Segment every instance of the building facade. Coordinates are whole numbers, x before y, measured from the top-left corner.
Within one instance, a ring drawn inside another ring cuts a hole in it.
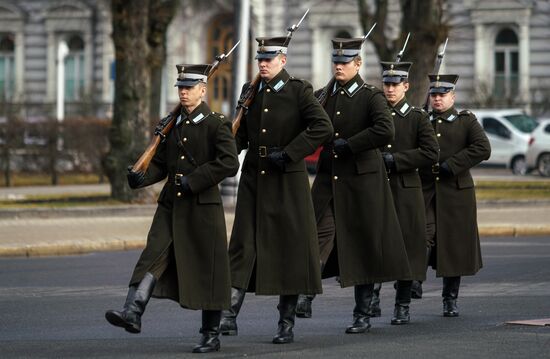
[[[56,53],[60,42],[65,41],[70,49],[65,62],[65,98],[67,113],[78,111],[84,107],[96,109],[96,116],[109,116],[113,95],[114,50],[110,35],[112,31],[109,0],[0,0],[0,99],[20,104],[26,118],[39,117],[55,107],[57,79]],[[550,1],[460,0],[447,3],[445,16],[451,28],[443,70],[461,75],[457,89],[457,103],[459,107],[521,107],[536,114],[550,113],[550,71]],[[284,35],[287,27],[297,22],[308,7],[311,12],[293,38],[289,50],[288,70],[296,76],[308,79],[318,89],[330,79],[330,38],[361,36],[356,0],[314,0],[309,2],[296,0],[251,0],[250,22],[249,77],[254,75],[256,68],[253,60],[255,48],[254,37]],[[212,62],[215,55],[227,52],[233,43],[235,20],[233,1],[218,0],[192,7],[183,2],[168,30],[168,57],[163,78],[161,113],[177,103],[177,94],[173,87],[175,64]],[[233,86],[231,64],[222,66],[209,85],[209,101],[214,109],[227,113],[231,113],[231,102],[241,85]],[[366,42],[362,73],[370,84],[380,85],[379,61],[372,45]],[[390,0],[388,20],[384,31],[389,38],[398,36],[401,16],[398,0]]]

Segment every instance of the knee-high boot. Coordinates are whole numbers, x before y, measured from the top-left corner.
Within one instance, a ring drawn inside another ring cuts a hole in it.
[[[192,353],[205,353],[218,351],[220,349],[219,332],[220,334],[219,327],[221,316],[221,311],[203,310],[202,313],[202,326],[200,330],[202,336],[198,344],[193,348]]]
[[[461,276],[455,277],[443,277],[443,288],[442,292],[443,302],[443,317],[455,317],[459,316],[459,313],[457,305],[457,300],[460,284]]]
[[[152,294],[156,281],[156,280],[152,274],[147,272],[139,284],[139,285],[130,286],[125,303],[121,311],[109,310],[104,314],[108,322],[113,325],[124,328],[127,332],[134,333],[140,333],[141,329],[141,317]]]
[[[312,302],[315,297],[315,295],[307,295],[299,294],[296,309],[296,316],[302,318],[311,318],[312,316]]]
[[[277,332],[272,341],[275,344],[281,344],[292,343],[294,338],[293,331],[295,320],[295,313],[298,295],[281,295],[278,306],[279,314],[278,328]]]
[[[364,333],[371,327],[369,318],[368,311],[372,297],[374,284],[366,284],[364,285],[356,285],[354,289],[355,295],[355,301],[356,303],[353,314],[354,320],[352,325],[348,326],[345,332],[351,334],[358,333]]]
[[[373,289],[373,293],[368,313],[370,318],[371,317],[380,317],[381,315],[380,300],[380,292],[382,284],[383,283],[375,283]]]
[[[398,280],[397,283],[396,290],[395,305],[393,317],[391,320],[391,325],[398,325],[405,324],[409,323],[410,318],[409,311],[409,307],[411,300],[411,287],[412,281],[404,281]]]
[[[222,318],[220,324],[220,331],[222,335],[238,335],[238,329],[236,319],[238,315],[244,299],[247,290],[233,287],[231,289],[231,306],[229,310],[222,312]]]

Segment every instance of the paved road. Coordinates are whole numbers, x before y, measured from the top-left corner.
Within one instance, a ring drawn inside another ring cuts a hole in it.
[[[461,316],[457,318],[442,318],[441,313],[440,280],[434,279],[432,270],[426,284],[424,299],[413,301],[411,325],[397,327],[389,325],[393,293],[390,283],[383,286],[382,293],[382,317],[374,319],[370,334],[348,335],[342,333],[350,321],[353,304],[352,288],[340,289],[332,278],[324,282],[324,294],[314,301],[314,318],[297,320],[295,344],[278,346],[269,343],[276,327],[276,298],[247,295],[239,321],[239,337],[222,337],[222,351],[207,357],[313,358],[468,358],[550,358],[550,328],[503,325],[506,320],[550,318],[550,237],[492,237],[482,239],[485,268],[476,276],[464,278],[459,300]],[[174,303],[164,300],[152,300],[143,319],[142,335],[131,335],[108,325],[102,316],[106,309],[120,307],[124,299],[126,282],[140,252],[128,251],[64,257],[0,259],[0,358],[80,358],[84,357],[107,358],[167,358],[198,357],[188,353],[198,338],[200,312],[184,310]]]

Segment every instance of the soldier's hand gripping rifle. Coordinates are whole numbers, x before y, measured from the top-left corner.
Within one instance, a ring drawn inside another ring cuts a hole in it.
[[[332,88],[333,88],[336,81],[334,77],[334,75],[329,81],[325,87],[321,89],[322,90],[318,93],[317,98],[318,102],[323,106],[324,106],[328,97],[329,90],[330,92]],[[363,43],[367,39],[370,34],[374,29],[378,23],[374,23],[370,30],[368,32],[363,38]]]
[[[445,42],[444,46],[441,52],[438,53],[435,64],[433,73],[437,75],[439,72],[443,59],[448,41],[448,37]],[[429,88],[428,91],[424,105],[423,109],[427,112],[429,109],[429,99],[430,95],[429,92]]]
[[[241,119],[252,103],[255,97],[259,82],[261,81],[259,72],[255,77],[249,84],[247,88],[242,93],[238,101],[237,106],[237,112],[235,117],[233,121],[232,128],[233,135],[236,135],[237,131],[240,126]],[[298,28],[310,10],[308,8],[298,23],[293,25],[287,29],[288,32],[287,37],[286,44],[288,44],[293,34]]]
[[[173,127],[180,112],[182,107],[180,102],[167,116],[161,119],[155,129],[153,138],[144,152],[130,170],[137,173],[144,173],[146,172],[159,144],[165,139]],[[216,71],[221,63],[226,60],[239,44],[239,40],[228,53],[219,55],[215,57],[215,61],[211,65],[207,78],[210,78]]]

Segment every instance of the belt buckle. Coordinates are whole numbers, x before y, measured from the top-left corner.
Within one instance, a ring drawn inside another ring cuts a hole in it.
[[[258,147],[259,151],[259,157],[266,157],[267,155],[267,147],[265,146],[260,146]]]
[[[182,183],[181,180],[182,179],[184,175],[182,174],[175,174],[174,182],[176,186],[181,186]]]
[[[439,163],[435,163],[437,164],[432,165],[432,174],[439,174]]]

